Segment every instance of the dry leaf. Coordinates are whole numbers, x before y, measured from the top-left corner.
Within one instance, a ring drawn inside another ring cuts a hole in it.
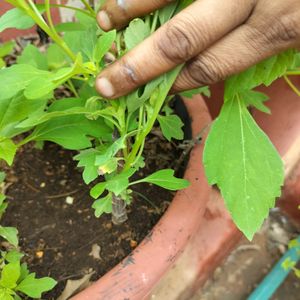
[[[91,277],[95,272],[94,271],[86,275],[80,279],[76,280],[68,280],[66,286],[64,290],[60,296],[57,300],[66,300],[70,298],[72,296],[76,294],[84,289],[89,286]]]
[[[100,254],[101,248],[98,244],[93,244],[92,247],[92,249],[90,253],[88,254],[91,256],[95,259],[98,260],[102,259],[101,258]]]

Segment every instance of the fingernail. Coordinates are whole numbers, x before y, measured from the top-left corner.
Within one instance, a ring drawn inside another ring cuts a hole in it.
[[[112,84],[107,78],[103,77],[100,77],[102,78],[97,79],[97,89],[100,94],[104,97],[108,97],[108,98],[112,97],[115,93],[114,88]]]
[[[97,18],[99,24],[102,29],[108,31],[112,29],[112,24],[109,16],[106,11],[103,10],[98,13]]]

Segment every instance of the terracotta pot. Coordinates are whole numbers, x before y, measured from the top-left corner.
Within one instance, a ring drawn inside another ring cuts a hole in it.
[[[118,265],[86,290],[71,299],[76,300],[120,300],[128,299],[133,300],[150,299],[190,299],[191,295],[205,282],[214,270],[230,252],[242,236],[234,225],[226,209],[219,193],[208,186],[203,172],[202,159],[203,144],[195,147],[191,155],[185,178],[189,179],[192,183],[191,187],[184,191],[178,192],[169,209],[152,231],[136,249]],[[283,81],[279,80],[270,87],[264,90],[272,100],[267,103],[273,112],[271,116],[254,111],[254,115],[257,121],[270,137],[284,159],[287,185],[284,190],[282,199],[278,202],[283,208],[292,207],[293,217],[297,217],[295,211],[300,199],[300,186],[298,182],[292,192],[293,197],[286,197],[286,188],[295,185],[300,175],[300,167],[298,163],[300,156],[300,147],[299,143],[300,131],[300,108],[300,99],[286,85]],[[205,101],[209,104],[207,106],[200,95],[191,100],[185,102],[192,119],[193,135],[197,134],[218,112],[222,98],[222,85],[217,85],[212,88],[212,97]],[[292,200],[297,198],[298,202]],[[297,80],[300,85],[300,79]]]

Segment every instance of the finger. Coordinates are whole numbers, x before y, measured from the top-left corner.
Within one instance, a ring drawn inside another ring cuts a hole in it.
[[[176,66],[190,59],[205,49],[220,38],[247,19],[252,9],[253,2],[246,0],[224,0],[221,2],[218,0],[203,0],[195,2],[184,10],[142,43],[122,57],[121,59],[104,70],[98,77],[96,85],[98,92],[107,98],[114,98],[127,94],[136,88],[146,83],[159,75],[164,73],[172,69]]]
[[[241,26],[208,49],[200,54],[189,62],[188,62],[175,82],[171,92],[174,93],[192,89],[222,81],[231,75],[236,74],[246,69],[271,56],[279,53],[289,48],[296,48],[300,43],[300,8],[299,13],[283,16],[281,20],[274,20],[274,16],[269,18],[265,16],[259,17],[254,16],[246,24]]]
[[[97,20],[100,26],[103,30],[108,31],[114,28],[120,29],[127,25],[129,21],[137,17],[143,16],[148,14],[171,3],[171,2],[175,0],[150,0],[146,1],[136,0],[107,0],[100,10],[97,16]]]

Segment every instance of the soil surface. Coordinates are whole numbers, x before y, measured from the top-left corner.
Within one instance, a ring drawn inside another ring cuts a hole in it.
[[[44,294],[43,299],[56,299],[61,293],[68,279],[77,279],[88,273],[94,272],[92,280],[99,278],[128,255],[149,232],[167,208],[174,194],[158,187],[145,184],[134,187],[134,201],[128,209],[128,221],[122,225],[116,226],[112,224],[110,215],[105,215],[97,219],[91,206],[93,201],[89,195],[89,189],[83,182],[81,174],[72,158],[75,153],[70,151],[66,151],[51,143],[46,143],[43,150],[36,149],[33,144],[25,146],[19,153],[12,170],[8,172],[7,181],[10,185],[6,193],[9,199],[8,209],[3,218],[2,224],[6,226],[15,226],[19,231],[21,250],[26,254],[25,259],[31,271],[36,272],[38,277],[50,276],[58,281],[57,287],[51,292]],[[144,176],[159,169],[172,167],[183,150],[177,150],[176,146],[163,140],[158,131],[151,135],[146,145],[147,153],[147,159],[146,168],[138,176]]]
[[[190,300],[245,300],[266,275],[287,249],[288,242],[299,235],[300,229],[293,226],[285,216],[275,209],[265,223],[261,231],[255,235],[254,239],[251,243],[244,239],[235,249],[221,266],[216,269],[212,277],[198,293]],[[300,299],[300,279],[296,277],[292,271],[285,281],[278,289],[271,299],[274,300],[296,300]]]

